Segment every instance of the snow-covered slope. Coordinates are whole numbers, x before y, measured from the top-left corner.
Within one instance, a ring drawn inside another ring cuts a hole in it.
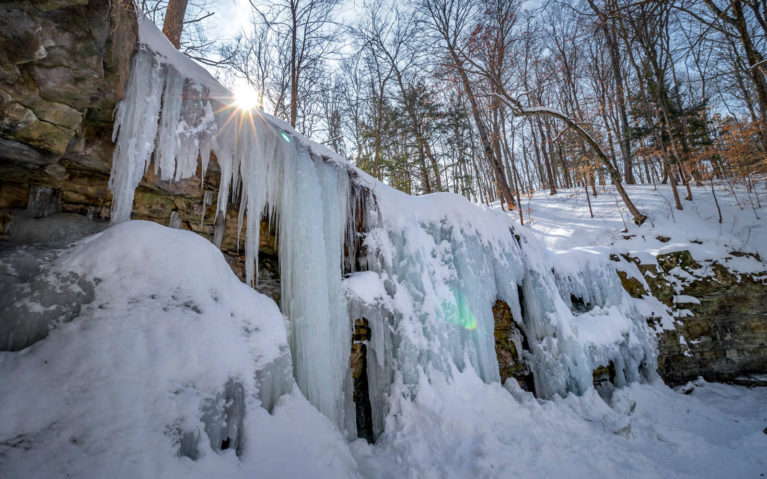
[[[559,276],[576,276],[598,257],[602,260],[611,257],[616,261],[613,266],[649,289],[647,283],[634,264],[657,270],[659,258],[685,251],[689,252],[691,264],[665,273],[665,281],[673,287],[679,301],[699,303],[698,299],[681,294],[690,282],[716,277],[716,263],[731,273],[763,281],[767,273],[767,208],[762,199],[767,197],[767,187],[762,178],[752,191],[729,181],[717,182],[715,189],[723,223],[718,222],[719,213],[710,187],[692,187],[693,201],[682,199],[683,211],[675,209],[670,185],[627,185],[626,189],[633,200],[648,217],[647,222],[640,227],[631,222],[612,187],[599,188],[597,197],[590,197],[593,218],[590,214],[584,190],[565,189],[552,196],[542,191],[522,202],[526,216],[526,227],[540,243],[546,245]],[[649,297],[639,305],[645,316],[652,315],[661,319],[661,326],[666,329],[673,328],[669,315],[672,311],[656,303],[653,298]],[[656,274],[645,271],[646,276]],[[687,314],[680,308],[679,314]]]
[[[612,186],[597,189],[598,197],[590,197],[594,216],[590,217],[584,189],[564,189],[554,196],[542,191],[522,201],[526,216],[526,224],[548,249],[559,250],[595,246],[612,246],[620,252],[661,254],[681,248],[693,248],[693,254],[723,257],[730,251],[757,252],[763,259],[767,257],[767,188],[763,179],[756,182],[757,190],[750,192],[742,186],[720,183],[716,184],[716,193],[723,219],[719,225],[716,205],[709,187],[692,187],[693,201],[682,199],[683,211],[675,209],[670,185],[626,185],[627,193],[649,219],[646,224],[636,227]],[[760,209],[755,196],[758,192],[761,205]],[[686,193],[682,187],[680,194],[685,197]]]

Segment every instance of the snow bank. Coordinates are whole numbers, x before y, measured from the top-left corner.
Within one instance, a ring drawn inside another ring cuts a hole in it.
[[[360,441],[353,444],[354,455],[369,477],[388,478],[544,477],[548,478],[627,477],[665,478],[732,477],[757,477],[767,469],[763,451],[767,444],[767,435],[761,432],[767,412],[767,388],[750,389],[698,382],[689,396],[674,391],[659,383],[648,385],[633,384],[617,391],[608,404],[593,390],[583,395],[540,402],[508,381],[505,390],[499,384],[484,384],[472,370],[456,373],[451,382],[437,381],[422,385],[414,401],[404,402],[387,423],[387,433],[372,447]]]
[[[296,391],[290,373],[290,358],[282,315],[273,301],[239,282],[215,246],[195,234],[140,221],[120,224],[61,251],[49,271],[76,275],[94,287],[93,299],[69,322],[56,324],[47,338],[20,352],[0,352],[0,369],[3,379],[0,389],[0,467],[3,477],[205,477],[286,470],[322,477],[353,476],[354,463],[336,429]],[[307,451],[298,465],[288,451],[298,443]],[[332,450],[332,462],[323,456]]]
[[[761,181],[755,191],[750,193],[743,187],[718,184],[715,188],[724,221],[719,225],[716,207],[709,187],[691,187],[694,201],[682,200],[684,211],[674,209],[672,192],[669,185],[625,185],[626,190],[632,199],[649,218],[648,223],[638,227],[632,223],[620,203],[616,203],[616,194],[613,186],[598,188],[599,196],[590,198],[595,218],[590,217],[584,190],[563,189],[557,195],[537,194],[524,207],[532,209],[526,225],[548,249],[566,250],[578,247],[611,247],[614,251],[626,253],[652,261],[651,257],[681,250],[689,250],[696,261],[715,259],[720,261],[734,251],[759,254],[761,258],[767,258],[767,223],[764,219],[765,208],[752,210],[747,201],[756,193],[763,199],[766,191]],[[760,266],[747,259],[732,258],[728,261],[736,271],[748,274]]]

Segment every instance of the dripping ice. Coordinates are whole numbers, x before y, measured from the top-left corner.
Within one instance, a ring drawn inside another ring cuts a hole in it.
[[[182,77],[172,65],[163,62],[149,50],[136,53],[125,100],[119,105],[115,129],[117,141],[110,187],[114,197],[112,222],[129,220],[134,191],[149,166],[154,152],[154,169],[162,180],[179,180],[195,175],[200,157],[201,174],[204,178],[210,152],[214,153],[221,172],[221,182],[216,211],[217,216],[226,216],[229,197],[239,198],[238,219],[246,257],[246,280],[251,286],[255,283],[260,224],[263,215],[277,222],[280,240],[282,311],[290,320],[290,341],[295,379],[306,397],[322,412],[342,428],[345,423],[344,410],[348,406],[344,388],[348,371],[348,342],[350,331],[341,281],[341,269],[349,193],[349,177],[307,150],[279,125],[256,113],[239,112],[227,106],[224,99],[205,94],[207,87]]]
[[[309,143],[280,121],[257,112],[239,112],[230,107],[226,92],[209,78],[182,70],[177,63],[145,47],[134,56],[132,74],[115,120],[116,146],[110,180],[113,223],[129,220],[134,192],[152,162],[161,180],[177,180],[205,174],[212,154],[222,175],[216,205],[215,244],[220,244],[230,199],[236,206],[241,243],[245,251],[246,281],[252,286],[256,280],[260,224],[263,217],[277,226],[281,277],[281,309],[286,318],[294,378],[306,398],[350,437],[354,435],[354,409],[349,364],[352,322],[364,316],[369,322],[368,373],[374,434],[383,434],[387,415],[398,401],[413,399],[421,382],[438,376],[449,379],[457,371],[473,370],[484,382],[499,382],[500,376],[494,346],[493,302],[500,299],[506,302],[527,338],[536,393],[543,397],[584,391],[591,387],[593,368],[611,361],[615,365],[617,385],[654,376],[654,347],[647,327],[607,262],[570,261],[574,268],[555,267],[562,258],[554,258],[528,240],[523,229],[516,230],[509,216],[474,205],[459,196],[444,193],[415,198],[393,190],[353,168],[321,146]],[[365,216],[365,259],[369,271],[356,272],[343,279],[343,261],[353,258],[358,207]],[[571,295],[591,305],[588,311],[574,311]]]

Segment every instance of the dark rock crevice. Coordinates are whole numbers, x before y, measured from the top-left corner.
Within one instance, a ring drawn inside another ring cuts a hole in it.
[[[521,388],[531,392],[535,392],[533,375],[525,361],[525,356],[531,353],[526,335],[512,314],[511,309],[507,303],[498,299],[492,307],[495,324],[494,334],[495,338],[495,346],[502,383],[513,377],[519,384]]]
[[[355,319],[352,341],[350,364],[353,386],[353,396],[358,437],[363,438],[371,444],[375,439],[373,429],[368,377],[367,343],[371,338],[371,328],[366,318]]]

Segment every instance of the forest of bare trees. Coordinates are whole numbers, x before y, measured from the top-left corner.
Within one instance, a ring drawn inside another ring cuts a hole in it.
[[[331,0],[251,0],[251,29],[219,48],[214,56],[226,80],[249,83],[259,94],[261,109],[282,118],[310,138],[322,142],[374,177],[410,194],[451,191],[483,204],[497,201],[512,210],[534,191],[576,187],[598,196],[600,185],[613,184],[638,224],[646,219],[624,191],[623,184],[671,184],[678,210],[692,197],[691,185],[712,185],[738,181],[750,186],[767,168],[767,63],[764,56],[767,43],[767,0],[601,0],[524,2],[516,0],[369,0],[350,2]],[[197,52],[193,39],[189,39],[187,48]]]

